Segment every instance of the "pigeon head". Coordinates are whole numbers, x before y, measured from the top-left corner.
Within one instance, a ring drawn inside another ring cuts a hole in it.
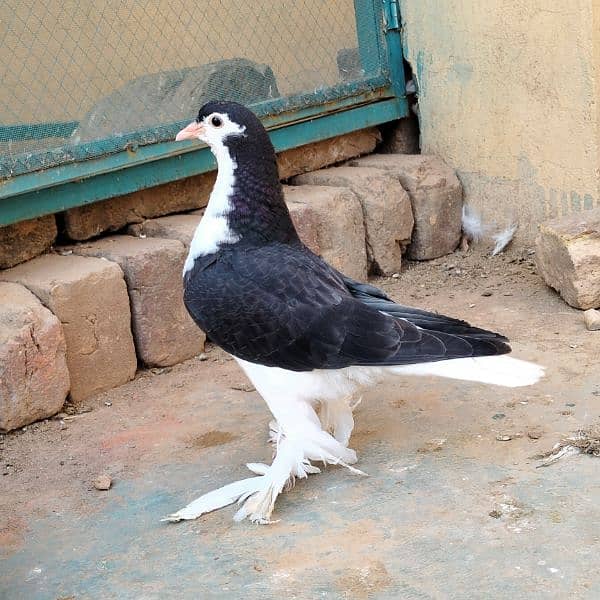
[[[177,134],[176,140],[199,140],[207,144],[217,160],[218,174],[203,220],[205,230],[211,219],[221,227],[219,240],[205,236],[204,250],[208,251],[238,243],[258,244],[273,241],[298,243],[298,238],[285,203],[281,184],[279,178],[275,152],[269,136],[261,122],[253,112],[241,104],[224,101],[211,101],[202,106],[196,119]],[[192,254],[199,255],[200,242]],[[216,225],[210,235],[217,230]]]
[[[227,146],[234,155],[249,147],[255,148],[261,146],[272,148],[268,135],[257,116],[245,106],[234,102],[218,101],[211,101],[202,106],[196,119],[177,134],[176,141],[197,139],[206,143],[215,154],[224,146]]]

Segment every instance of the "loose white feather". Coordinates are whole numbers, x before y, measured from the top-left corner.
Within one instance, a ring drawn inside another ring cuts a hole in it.
[[[495,224],[490,225],[484,224],[480,215],[471,206],[464,204],[462,210],[462,229],[464,237],[466,241],[463,240],[466,249],[469,241],[478,242],[490,237],[495,244],[490,255],[495,256],[504,250],[512,240],[518,228],[518,223],[511,224],[503,230],[492,234],[492,231],[496,228]]]
[[[464,204],[462,208],[462,229],[465,236],[471,241],[481,241],[489,231],[489,227],[484,225],[480,216],[471,206]]]
[[[494,256],[498,254],[504,250],[512,240],[518,228],[518,224],[515,223],[510,225],[502,231],[492,236],[495,243],[494,247],[491,254]]]

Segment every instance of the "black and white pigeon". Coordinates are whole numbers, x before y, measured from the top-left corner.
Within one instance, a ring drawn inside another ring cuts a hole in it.
[[[260,120],[248,109],[234,102],[209,102],[200,109],[197,119],[178,133],[176,140],[199,140],[208,144],[218,162],[218,175],[207,207],[193,237],[184,269],[184,302],[194,320],[214,342],[234,357],[272,411],[271,436],[276,450],[272,464],[250,463],[247,467],[257,475],[209,492],[165,519],[171,521],[190,519],[238,501],[241,505],[234,518],[269,524],[277,496],[297,479],[320,471],[315,462],[344,466],[358,474],[356,452],[347,446],[354,426],[353,411],[358,391],[390,377],[431,375],[512,387],[531,385],[542,377],[544,369],[534,364],[505,356],[511,350],[505,337],[452,318],[396,304],[377,288],[348,278],[309,250],[299,239],[285,204],[272,143]]]

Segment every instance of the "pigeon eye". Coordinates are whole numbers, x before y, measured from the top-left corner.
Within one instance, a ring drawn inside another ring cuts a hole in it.
[[[217,116],[213,116],[210,120],[211,124],[215,127],[221,127],[223,124],[223,122],[221,118]]]

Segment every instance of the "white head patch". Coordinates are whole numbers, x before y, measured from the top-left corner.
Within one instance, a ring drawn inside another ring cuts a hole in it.
[[[217,160],[218,168],[217,178],[204,214],[194,234],[183,270],[184,274],[193,267],[195,259],[200,256],[215,253],[222,244],[238,242],[240,238],[229,229],[227,216],[231,210],[230,198],[233,190],[235,169],[237,165],[223,141],[228,137],[234,135],[244,135],[245,127],[232,122],[226,113],[215,112],[209,115],[196,125],[192,124],[188,127],[193,128],[196,138],[208,144]]]
[[[231,120],[228,114],[223,112],[215,112],[202,119],[199,124],[199,132],[197,138],[209,145],[215,154],[217,149],[223,146],[223,141],[230,136],[234,136],[245,135],[245,126],[241,126]]]

